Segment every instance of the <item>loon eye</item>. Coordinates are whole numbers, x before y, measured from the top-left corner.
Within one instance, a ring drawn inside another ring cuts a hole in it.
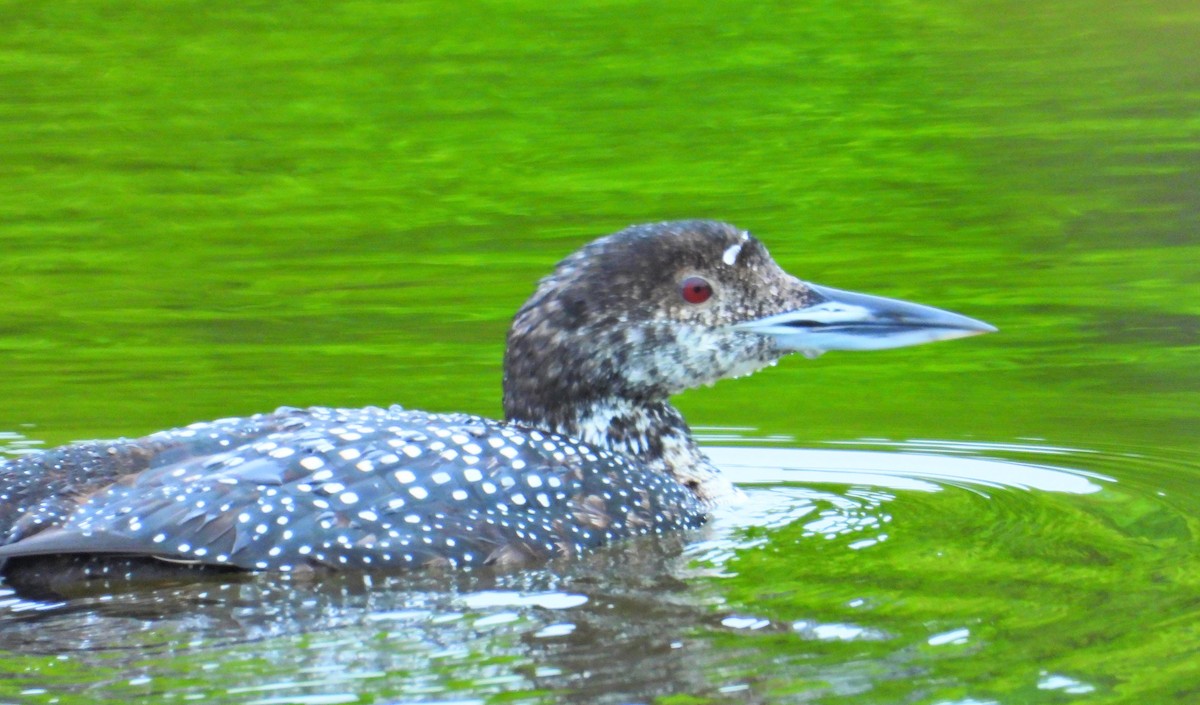
[[[685,301],[692,304],[699,304],[703,303],[709,299],[713,293],[713,289],[710,283],[704,278],[697,276],[692,276],[684,279],[681,283],[681,294]]]

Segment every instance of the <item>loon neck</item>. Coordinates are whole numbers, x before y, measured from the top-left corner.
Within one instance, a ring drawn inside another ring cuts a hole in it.
[[[541,428],[578,439],[599,448],[628,457],[643,465],[667,474],[689,488],[703,501],[715,502],[737,494],[736,490],[711,463],[696,443],[681,413],[667,401],[637,401],[619,396],[595,401],[589,404],[559,409],[551,413],[529,414],[534,418],[512,417],[508,420]]]

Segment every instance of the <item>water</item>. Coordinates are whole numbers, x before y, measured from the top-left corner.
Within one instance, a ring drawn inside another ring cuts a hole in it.
[[[757,376],[686,394],[677,400],[715,457],[747,490],[747,504],[722,510],[702,532],[513,575],[337,576],[314,582],[268,575],[127,588],[99,584],[64,601],[22,599],[0,584],[0,702],[220,702],[941,703],[1188,702],[1197,696],[1200,481],[1199,414],[1200,164],[1200,13],[1191,1],[944,2],[607,4],[588,8],[529,3],[473,4],[452,12],[435,3],[258,6],[223,2],[122,6],[93,2],[0,5],[0,277],[1,441],[10,453],[85,438],[140,434],[188,422],[294,405],[387,404],[499,415],[499,364],[507,319],[553,262],[586,240],[636,221],[715,216],[754,230],[789,271],[821,283],[949,307],[998,325],[1000,334],[921,348],[790,360]]]

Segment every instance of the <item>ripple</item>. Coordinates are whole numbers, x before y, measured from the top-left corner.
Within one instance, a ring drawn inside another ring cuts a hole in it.
[[[1079,632],[1097,628],[1087,617],[1098,609],[1115,637],[1127,615],[1138,614],[1148,595],[1175,601],[1185,614],[1193,594],[1161,581],[1195,545],[1183,508],[1188,495],[1169,481],[1192,457],[1045,443],[859,439],[808,450],[751,439],[751,447],[721,446],[705,450],[747,493],[743,504],[722,508],[702,531],[675,536],[677,547],[627,542],[581,559],[509,575],[327,575],[316,581],[272,575],[221,577],[219,583],[126,588],[56,604],[28,602],[0,587],[0,647],[29,671],[54,654],[76,668],[111,669],[111,680],[134,697],[207,659],[237,676],[181,686],[184,697],[228,698],[231,692],[267,705],[286,702],[329,703],[383,688],[429,699],[485,695],[569,692],[583,672],[601,692],[653,687],[646,674],[676,673],[680,683],[711,682],[740,689],[741,669],[794,673],[855,689],[982,652],[1003,659],[1063,633],[1064,605],[1081,604]],[[1050,662],[1030,688],[1065,697],[1104,686],[1087,670]],[[1133,575],[1128,597],[1103,579],[1119,572],[1122,590]],[[995,623],[1020,637],[1008,652]],[[739,654],[735,665],[720,645],[735,644]],[[875,655],[871,659],[845,659],[847,653]],[[779,662],[777,646],[793,656]],[[55,682],[53,673],[31,683]]]
[[[965,491],[989,501],[980,514],[983,532],[1042,512],[1036,492],[1081,496],[1095,495],[1116,483],[1114,477],[1093,471],[1006,458],[984,457],[978,453],[1022,453],[1039,460],[1051,455],[1062,458],[1077,457],[1075,449],[1019,443],[954,443],[947,441],[886,442],[878,439],[854,442],[874,449],[814,449],[744,446],[705,447],[710,458],[746,492],[742,503],[717,509],[706,540],[690,545],[687,556],[716,575],[723,575],[727,564],[739,551],[756,549],[769,541],[761,532],[799,526],[805,539],[847,539],[846,548],[853,551],[866,550],[890,540],[893,518],[890,506],[903,493],[934,494],[950,490]],[[955,453],[948,456],[927,451],[934,446]]]
[[[992,458],[910,452],[734,447],[706,448],[711,459],[741,485],[772,485],[781,483],[862,485],[900,490],[935,492],[948,485],[962,488],[995,489],[1007,488],[1077,494],[1092,494],[1100,491],[1103,483],[1115,482],[1114,478],[1094,472]],[[968,452],[968,446],[958,446],[957,451]]]
[[[1044,547],[1058,546],[1062,535],[1096,520],[1118,527],[1125,539],[1189,541],[1193,538],[1186,507],[1196,500],[1175,483],[1180,474],[1194,476],[1190,456],[1163,457],[1162,452],[1135,452],[1128,448],[1080,448],[1023,438],[1010,442],[862,439],[829,443],[839,447],[810,449],[750,445],[705,447],[708,456],[746,492],[740,505],[718,508],[704,540],[689,545],[686,555],[714,577],[736,575],[729,565],[741,552],[760,550],[781,530],[805,540],[835,541],[849,551],[873,550],[892,539],[898,529],[911,531],[911,518],[896,521],[895,516],[911,517],[915,511],[940,517],[943,526],[971,532],[982,545],[1016,534],[1045,535]],[[947,538],[938,526],[925,526],[925,542],[936,552]],[[963,494],[963,498],[934,499],[947,493]]]
[[[19,432],[0,430],[0,461],[6,456],[15,457],[44,450],[44,441],[30,438]]]

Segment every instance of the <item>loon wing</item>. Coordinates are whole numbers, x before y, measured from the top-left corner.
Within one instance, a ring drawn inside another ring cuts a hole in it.
[[[9,558],[84,553],[93,554],[108,554],[141,555],[146,553],[144,547],[136,538],[115,533],[96,532],[85,535],[75,529],[51,528],[12,544],[0,547],[0,560]]]
[[[0,548],[0,558],[56,553],[137,555],[257,570],[288,570],[318,566],[353,569],[429,565],[519,565],[557,555],[578,553],[619,538],[699,525],[707,510],[690,491],[664,474],[550,433],[470,416],[429,414],[397,409],[312,409],[297,417],[302,422],[215,454],[151,468],[110,484],[79,502],[62,522]]]
[[[89,497],[116,483],[144,483],[182,466],[205,468],[234,448],[258,442],[264,437],[303,425],[307,411],[282,407],[274,413],[214,421],[160,432],[141,438],[81,442],[0,462],[0,488],[4,489],[0,509],[0,543],[11,543],[58,525],[74,512]]]

